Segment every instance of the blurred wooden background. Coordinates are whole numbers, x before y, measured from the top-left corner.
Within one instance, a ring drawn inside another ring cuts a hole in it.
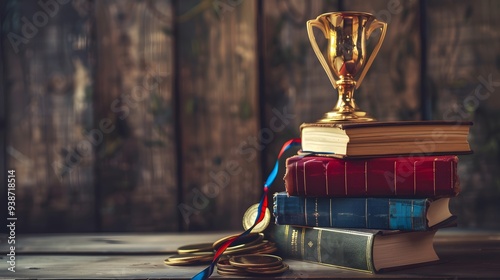
[[[471,120],[475,122],[470,139],[475,154],[460,157],[461,194],[452,203],[452,211],[458,215],[460,227],[499,228],[500,198],[500,41],[499,23],[500,2],[492,0],[465,1],[337,0],[102,0],[60,0],[24,1],[8,0],[0,4],[1,33],[0,56],[0,130],[2,183],[8,169],[16,169],[17,232],[184,231],[240,229],[243,211],[258,201],[265,178],[270,171],[283,142],[297,135],[300,123],[316,120],[333,107],[336,96],[307,39],[305,22],[324,12],[343,10],[369,11],[388,24],[388,33],[379,53],[356,95],[358,105],[380,120],[415,120],[424,119]],[[282,190],[283,167],[270,192]],[[7,201],[4,189],[0,199]]]

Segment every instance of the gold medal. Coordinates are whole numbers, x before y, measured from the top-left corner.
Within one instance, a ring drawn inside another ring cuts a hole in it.
[[[259,268],[246,268],[245,270],[253,274],[266,275],[274,275],[283,273],[289,269],[289,267],[286,263],[282,263],[282,265],[277,267],[267,269]]]
[[[249,276],[250,274],[250,273],[244,270],[234,271],[229,271],[225,270],[217,269],[217,273],[220,275],[225,276]]]
[[[247,268],[256,267],[269,267],[276,266],[282,263],[282,258],[274,255],[258,254],[248,254],[246,255],[234,256],[229,259],[229,263],[234,266],[239,267]]]
[[[239,247],[234,249],[229,249],[224,252],[225,255],[237,255],[253,253],[256,251],[261,249],[265,247],[267,243],[267,240],[263,241],[262,241],[256,244],[250,244],[246,246]]]
[[[248,235],[240,237],[235,241],[231,245],[228,249],[235,249],[241,247],[242,247],[246,244],[254,242],[256,242],[256,240],[262,240],[264,236],[260,233],[249,233]],[[232,235],[224,237],[220,239],[213,243],[213,249],[216,250],[224,243],[228,240],[236,236],[239,236],[239,234],[235,234],[237,235]]]
[[[217,268],[224,269],[229,269],[234,267],[229,263],[229,258],[227,258],[227,257],[223,259],[224,255],[223,257],[221,257],[217,263],[217,265],[216,263]]]
[[[272,244],[267,244],[263,247],[253,252],[255,254],[268,254],[273,253],[277,251],[277,247],[273,244],[275,243],[270,243]]]
[[[182,246],[177,249],[178,254],[194,253],[201,252],[213,252],[213,250],[212,243],[202,243],[198,244],[193,244]]]
[[[193,259],[208,258],[212,257],[215,255],[211,252],[201,253],[201,252],[199,253],[189,253],[173,255],[169,257],[169,259],[174,260],[180,261]]]
[[[283,263],[279,263],[278,265],[267,267],[253,267],[245,268],[246,271],[254,272],[258,273],[259,272],[265,272],[281,270],[283,267]]]
[[[221,267],[217,266],[217,268],[219,271],[235,273],[241,273],[245,272],[245,269],[241,268],[233,267],[235,266],[225,267]]]
[[[248,230],[254,223],[258,214],[258,209],[259,203],[258,203],[249,207],[244,214],[243,219],[243,229]],[[268,226],[270,222],[271,218],[271,214],[268,208],[266,208],[265,214],[263,220],[256,225],[252,230],[251,232],[263,232]]]
[[[289,269],[288,265],[284,263],[280,257],[272,255],[254,254],[245,254],[247,255],[234,256],[230,257],[224,256],[217,262],[217,272],[221,275],[241,276],[258,275],[277,275],[283,273]],[[267,242],[264,246],[274,246],[274,244],[269,245]]]
[[[201,263],[210,262],[213,258],[214,254],[212,252],[208,252],[206,253],[189,253],[183,254],[173,255],[169,257],[165,260],[165,264],[175,266],[188,265],[192,265]]]

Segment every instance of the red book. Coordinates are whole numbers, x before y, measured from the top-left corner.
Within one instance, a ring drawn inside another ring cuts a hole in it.
[[[361,197],[365,196],[382,197],[402,197],[406,196],[427,198],[431,197],[456,196],[459,192],[459,182],[457,172],[458,157],[447,155],[438,156],[386,157],[358,159],[350,159],[321,156],[302,156],[298,155],[286,159],[286,172],[284,178],[287,193],[293,196],[297,195],[315,197],[321,196],[342,197]]]

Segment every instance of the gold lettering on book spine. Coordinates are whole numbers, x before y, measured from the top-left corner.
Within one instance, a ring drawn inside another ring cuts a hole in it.
[[[292,256],[298,256],[298,251],[299,253],[298,246],[298,230],[294,229],[292,229],[291,238],[291,243],[290,241],[291,247],[291,252]]]
[[[317,200],[318,201],[316,197],[315,199],[315,211],[313,215],[315,218],[315,225],[318,226],[319,226],[319,222],[318,217],[319,219],[320,213],[318,211],[318,204]]]

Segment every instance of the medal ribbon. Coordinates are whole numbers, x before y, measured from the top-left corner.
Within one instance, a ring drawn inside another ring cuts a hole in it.
[[[301,138],[294,138],[284,143],[277,158],[276,162],[273,169],[269,175],[264,185],[262,196],[260,200],[258,210],[258,214],[253,225],[245,231],[239,235],[233,237],[229,239],[220,246],[215,253],[214,257],[210,265],[206,268],[191,278],[193,280],[203,280],[208,279],[213,272],[215,266],[225,250],[235,241],[239,238],[243,236],[248,235],[256,225],[264,219],[266,210],[268,205],[268,190],[270,186],[274,181],[278,173],[279,165],[279,161],[284,152],[290,148],[301,144]]]

